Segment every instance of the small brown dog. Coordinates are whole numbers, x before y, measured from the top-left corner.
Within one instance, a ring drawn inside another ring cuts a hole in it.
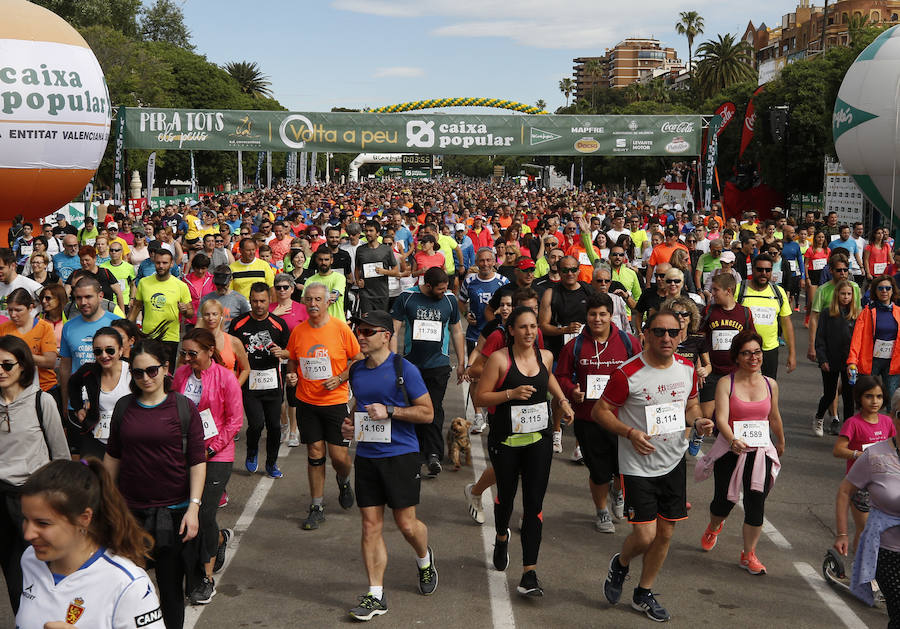
[[[457,417],[452,420],[447,436],[448,450],[448,457],[453,464],[453,470],[458,471],[462,464],[472,466],[471,453],[471,447],[469,435],[469,430],[472,426],[472,422],[460,417]]]

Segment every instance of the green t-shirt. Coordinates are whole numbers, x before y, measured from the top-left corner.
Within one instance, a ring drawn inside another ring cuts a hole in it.
[[[452,276],[455,271],[455,262],[454,255],[452,250],[460,247],[454,238],[441,234],[436,238],[440,247],[439,251],[444,254],[445,262],[445,271]]]
[[[812,305],[812,311],[818,313],[830,307],[835,287],[834,281],[829,281],[817,288]],[[860,305],[860,288],[855,282],[850,281],[853,287],[854,300],[859,308]]]
[[[306,279],[304,286],[305,286],[303,295],[305,296],[306,288],[313,283],[319,283],[323,284],[328,288],[329,292],[336,291],[339,293],[338,299],[332,304],[328,308],[329,315],[342,321],[346,321],[344,305],[344,298],[346,291],[346,280],[345,276],[332,270],[326,277],[317,273]]]
[[[123,261],[119,266],[114,266],[110,260],[98,266],[108,269],[116,278],[121,288],[123,296],[123,303],[127,306],[130,301],[130,287],[129,280],[133,282],[136,277],[135,269],[133,265]]]
[[[178,303],[191,304],[190,292],[186,283],[174,277],[170,276],[161,282],[155,274],[143,278],[138,283],[135,293],[135,299],[142,303],[143,313],[142,330],[148,333],[164,322],[168,322],[168,326],[162,340],[176,342],[180,340]]]

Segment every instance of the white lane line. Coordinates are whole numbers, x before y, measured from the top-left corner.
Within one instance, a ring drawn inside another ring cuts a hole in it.
[[[228,544],[225,562],[221,571],[214,576],[217,587],[225,581],[225,575],[240,546],[243,534],[248,530],[276,480],[264,474],[257,484],[250,496],[242,512],[233,528],[234,534]],[[200,618],[207,605],[188,605],[185,610],[184,629],[193,629]],[[293,448],[282,446],[279,450],[278,456],[279,460],[286,458]]]
[[[797,571],[844,625],[849,629],[866,629],[867,625],[851,610],[849,606],[832,591],[818,571],[808,564],[803,562],[794,562],[794,566]]]
[[[485,522],[482,526],[481,530],[489,590],[489,598],[491,606],[492,622],[494,629],[515,629],[515,622],[506,573],[497,571],[493,566],[492,558],[495,535],[493,508],[493,496],[492,489],[488,488],[482,495],[482,501],[485,506]],[[476,434],[471,440],[474,476],[476,481],[488,464],[481,437]],[[462,382],[462,393],[467,419],[471,419],[468,402],[469,382]]]
[[[762,529],[762,531],[769,539],[775,545],[782,550],[788,550],[792,549],[792,545],[790,543],[774,526],[767,518],[764,518]]]

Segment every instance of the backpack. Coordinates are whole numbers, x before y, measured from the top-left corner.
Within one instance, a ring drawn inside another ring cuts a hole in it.
[[[401,391],[406,407],[412,406],[405,384],[405,380],[403,376],[403,357],[395,353],[393,355],[393,363],[395,375],[395,380],[397,388]],[[359,361],[353,365],[352,364],[349,374],[351,377],[355,375],[355,371],[359,368],[356,366],[365,362],[363,361]]]
[[[577,375],[575,371],[575,366],[578,360],[585,335],[583,332],[574,339],[573,369],[571,376],[572,382],[577,384]],[[627,333],[621,329],[617,328],[617,331],[622,342],[625,347],[628,359],[634,356],[633,346],[631,339]]]
[[[187,456],[189,426],[191,419],[191,401],[183,395],[176,392],[175,395],[177,410],[180,421],[181,430],[182,454]],[[135,398],[133,394],[124,395],[116,404],[110,422],[110,432],[113,426],[118,426],[121,422],[127,409]]]
[[[745,279],[740,282],[736,296],[736,303],[743,305],[744,296],[748,282],[749,281]],[[782,292],[779,290],[777,285],[769,284],[769,286],[773,291],[778,304],[778,312],[780,312],[783,306],[783,299]]]
[[[50,446],[47,436],[44,421],[43,411],[41,403],[41,398],[43,391],[39,389],[35,395],[35,408],[38,421],[48,452],[48,455],[52,457]]]

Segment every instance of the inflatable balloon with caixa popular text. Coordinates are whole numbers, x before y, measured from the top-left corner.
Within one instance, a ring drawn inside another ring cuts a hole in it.
[[[33,219],[45,216],[79,196],[96,171],[109,139],[110,105],[108,92],[101,67],[87,43],[75,29],[51,11],[24,0],[0,0],[0,221],[7,222],[18,213]]]
[[[885,214],[889,215],[893,199],[893,210],[900,216],[900,146],[897,125],[900,85],[900,26],[893,26],[878,36],[857,58],[847,71],[840,88],[833,112],[833,135],[836,152],[842,165],[854,179],[868,199]],[[893,176],[895,164],[898,175],[896,182]]]

